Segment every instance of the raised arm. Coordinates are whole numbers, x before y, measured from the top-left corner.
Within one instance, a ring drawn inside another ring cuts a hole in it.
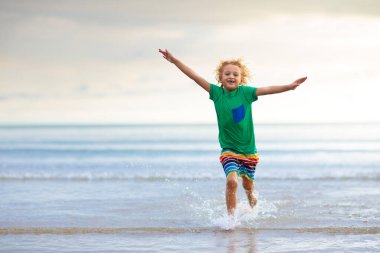
[[[279,85],[263,87],[257,88],[256,95],[259,96],[273,94],[285,92],[287,91],[296,89],[299,85],[306,81],[307,77],[303,77],[296,80],[293,83],[285,85]]]
[[[159,51],[163,56],[165,59],[172,63],[180,70],[186,75],[193,80],[200,86],[208,92],[210,91],[210,83],[200,76],[194,71],[172,55],[167,49],[163,50],[159,49]]]

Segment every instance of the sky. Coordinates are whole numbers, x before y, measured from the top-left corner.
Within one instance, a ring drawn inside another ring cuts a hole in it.
[[[295,91],[261,97],[253,105],[254,122],[269,123],[380,122],[380,102],[378,96],[380,92],[380,1],[372,0],[244,0],[230,1],[124,0],[74,0],[0,0],[0,124],[124,124],[217,123],[214,107],[207,93],[185,76],[172,64],[164,60],[158,52],[158,48],[167,49],[211,83],[215,83],[215,68],[221,59],[243,58],[253,75],[248,85],[258,87],[287,84],[302,76],[308,76],[308,80]]]

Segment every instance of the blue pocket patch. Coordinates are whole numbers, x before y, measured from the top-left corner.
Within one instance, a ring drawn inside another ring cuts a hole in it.
[[[233,118],[234,122],[238,123],[239,122],[243,120],[245,116],[245,111],[243,103],[242,105],[237,108],[233,109],[232,110]]]

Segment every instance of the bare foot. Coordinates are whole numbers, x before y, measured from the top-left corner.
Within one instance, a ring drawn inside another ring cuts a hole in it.
[[[252,208],[256,206],[257,202],[257,199],[253,193],[254,192],[247,192],[248,201],[250,205]]]

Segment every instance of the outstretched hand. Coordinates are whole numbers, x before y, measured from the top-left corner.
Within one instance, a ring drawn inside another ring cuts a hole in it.
[[[174,62],[175,58],[167,49],[163,50],[159,49],[159,51],[165,59],[172,63]]]
[[[301,78],[300,78],[296,80],[292,83],[291,82],[291,86],[293,90],[295,89],[301,84],[306,81],[307,77],[303,77]]]

